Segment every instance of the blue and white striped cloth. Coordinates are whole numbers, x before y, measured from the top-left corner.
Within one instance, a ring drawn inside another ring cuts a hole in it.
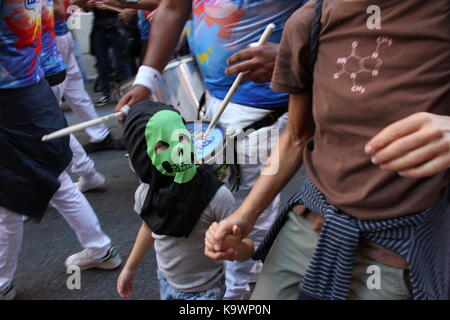
[[[321,230],[319,239],[311,262],[307,269],[304,279],[300,285],[300,299],[325,299],[342,300],[347,299],[352,277],[352,270],[359,239],[363,238],[393,251],[404,257],[410,266],[410,275],[414,300],[423,300],[450,299],[450,201],[448,188],[443,196],[432,208],[402,217],[384,220],[358,220],[343,212],[334,206],[326,203],[325,197],[308,176],[302,190],[291,198],[281,212],[279,217],[263,242],[254,255],[254,259],[264,260],[272,244],[285,221],[290,210],[297,204],[305,205],[309,209],[325,218],[325,223]]]

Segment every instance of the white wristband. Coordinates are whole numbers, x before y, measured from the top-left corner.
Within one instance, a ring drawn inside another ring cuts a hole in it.
[[[161,73],[157,70],[153,68],[148,66],[144,65],[140,66],[134,82],[133,85],[139,85],[143,86],[147,88],[153,93],[154,93],[158,86],[159,82],[161,78]]]

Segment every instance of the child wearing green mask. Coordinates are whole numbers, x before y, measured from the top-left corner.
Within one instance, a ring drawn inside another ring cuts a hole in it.
[[[130,158],[132,166],[142,183],[135,192],[135,211],[139,213],[143,221],[132,251],[118,279],[117,288],[119,294],[126,299],[132,294],[132,285],[138,265],[153,244],[156,252],[161,299],[190,299],[211,300],[222,299],[225,291],[224,263],[207,258],[204,254],[204,234],[211,224],[226,217],[236,209],[235,201],[230,191],[215,177],[209,172],[195,165],[194,146],[183,119],[173,107],[149,101],[144,101],[132,107],[125,123],[124,139]]]

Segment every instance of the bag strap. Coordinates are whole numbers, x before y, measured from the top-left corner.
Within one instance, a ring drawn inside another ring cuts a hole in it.
[[[254,122],[243,129],[244,133],[245,132],[250,129],[257,130],[262,128],[265,127],[273,125],[282,115],[288,111],[287,107],[281,107],[270,113],[266,115],[262,118],[261,119]]]

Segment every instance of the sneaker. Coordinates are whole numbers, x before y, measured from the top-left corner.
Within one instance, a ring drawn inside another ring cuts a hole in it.
[[[16,294],[16,290],[13,284],[12,284],[6,288],[6,289],[1,292],[0,293],[0,300],[12,300],[15,298]]]
[[[91,258],[88,254],[87,249],[70,256],[66,259],[65,264],[66,268],[73,265],[78,266],[80,270],[84,270],[94,268],[102,269],[107,270],[112,270],[117,268],[122,264],[122,260],[116,249],[113,246],[108,252],[108,254],[103,258],[99,259],[95,259]]]
[[[105,183],[106,182],[106,178],[101,174],[97,172],[93,173],[95,174],[89,175],[81,176],[77,182],[76,181],[75,186],[82,192],[87,192],[87,191],[102,187]]]
[[[102,96],[95,104],[96,107],[100,107],[105,105],[111,102],[111,98],[108,96]]]
[[[102,141],[97,142],[93,143],[93,142],[87,144],[83,146],[87,154],[88,153],[92,153],[100,151],[109,150],[124,150],[125,148],[124,144],[122,139],[120,139],[114,140],[111,135],[112,134],[108,134]]]

